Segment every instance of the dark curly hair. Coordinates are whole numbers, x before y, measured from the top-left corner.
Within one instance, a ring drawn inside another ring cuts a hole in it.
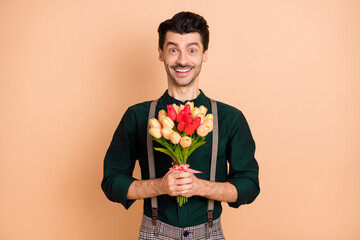
[[[165,40],[166,33],[169,31],[176,33],[183,34],[197,32],[200,34],[202,43],[205,51],[208,49],[209,37],[209,32],[207,23],[205,19],[201,16],[197,14],[190,12],[179,12],[172,17],[172,19],[169,19],[161,23],[158,28],[159,40],[159,48],[163,50],[163,47]]]

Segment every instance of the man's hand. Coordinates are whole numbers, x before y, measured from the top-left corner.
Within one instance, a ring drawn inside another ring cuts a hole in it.
[[[186,197],[190,197],[196,195],[200,195],[200,189],[201,191],[200,183],[201,181],[194,174],[187,172],[171,172],[163,178],[161,186],[164,192],[169,195],[172,196],[176,196],[180,195]]]
[[[141,199],[153,197],[165,194],[172,196],[176,196],[180,195],[184,197],[200,196],[218,201],[233,202],[237,201],[237,190],[234,185],[228,182],[212,182],[197,178],[194,174],[187,172],[172,172],[161,178],[149,180],[136,180],[130,185],[127,196],[128,199]]]
[[[237,191],[234,185],[230,183],[226,182],[212,182],[197,178],[194,174],[187,172],[172,172],[165,176],[162,180],[161,186],[162,192],[171,196],[176,196],[180,195],[186,197],[199,196],[212,199],[219,201],[234,202],[237,200]]]

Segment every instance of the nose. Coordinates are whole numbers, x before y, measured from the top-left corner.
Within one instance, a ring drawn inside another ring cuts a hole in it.
[[[177,64],[182,65],[180,66],[184,66],[187,65],[188,61],[187,63],[187,58],[186,53],[182,52],[180,52],[180,54],[178,56],[177,60]]]

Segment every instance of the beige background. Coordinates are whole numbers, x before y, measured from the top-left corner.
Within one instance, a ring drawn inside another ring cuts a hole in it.
[[[44,0],[16,1],[0,1],[0,147],[0,239],[8,240],[113,239],[137,239],[143,201],[137,201],[127,212],[121,205],[108,201],[100,189],[103,159],[115,129],[127,107],[135,103],[159,97],[166,88],[166,78],[162,63],[157,60],[157,28],[159,23],[181,10],[191,10],[199,13],[207,19],[211,30],[209,62],[203,67],[200,86],[207,95],[235,106],[242,110],[246,116],[257,144],[256,156],[260,165],[261,194],[253,204],[233,209],[224,204],[223,225],[227,239],[323,240],[360,240],[360,106],[360,2],[355,0],[303,1],[297,0],[259,1],[174,1],[170,0],[134,1],[109,0],[105,1],[87,1],[83,0],[53,1]],[[140,176],[137,168],[135,175]]]

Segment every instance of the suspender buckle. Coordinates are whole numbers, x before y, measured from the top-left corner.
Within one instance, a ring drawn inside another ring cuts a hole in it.
[[[213,226],[213,210],[208,210],[207,213],[207,217],[209,224],[209,228],[212,228]]]
[[[158,209],[156,208],[152,208],[152,222],[153,226],[156,226],[157,223],[156,223],[158,215]]]

